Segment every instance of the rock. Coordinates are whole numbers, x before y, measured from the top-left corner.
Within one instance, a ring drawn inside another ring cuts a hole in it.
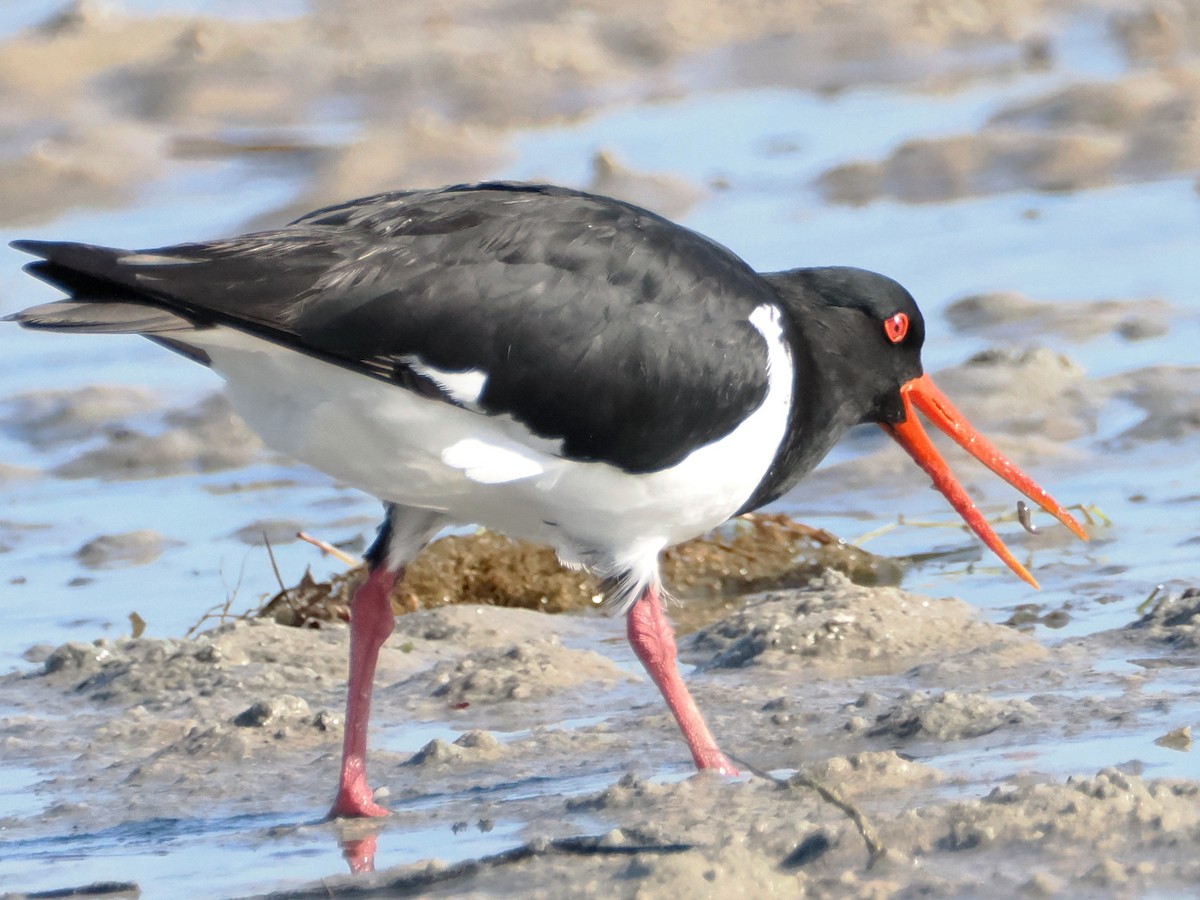
[[[903,740],[919,737],[941,741],[954,741],[972,738],[991,733],[1006,725],[1017,725],[1040,718],[1036,708],[1026,701],[1018,700],[997,701],[980,694],[968,695],[950,692],[932,694],[914,692],[901,700],[899,704],[876,718],[876,724],[866,733],[871,737],[885,736]]]
[[[746,603],[742,609],[695,634],[689,643],[690,653],[707,655],[706,669],[764,666],[775,668],[815,667],[826,673],[876,673],[902,671],[915,665],[980,647],[1026,647],[1030,653],[1040,653],[1036,643],[1003,627],[981,622],[972,608],[958,600],[926,598],[889,587],[872,588],[857,586],[838,573],[829,573],[805,589],[769,593]]]
[[[643,173],[626,166],[611,151],[601,150],[592,158],[592,178],[587,188],[588,191],[614,197],[649,209],[668,218],[676,219],[682,217],[694,206],[706,197],[706,191],[679,176],[668,173]]]
[[[542,697],[594,680],[610,682],[624,680],[627,676],[607,658],[593,652],[566,648],[554,641],[534,641],[529,643],[473,651],[456,660],[440,663],[415,678],[425,686],[429,696],[442,700],[451,707],[477,703],[493,703]]]
[[[169,539],[152,530],[142,529],[130,532],[100,536],[84,544],[74,554],[79,563],[89,569],[107,569],[145,565],[159,558],[166,549],[175,546],[182,546],[182,542]]]
[[[8,434],[38,447],[46,447],[88,440],[105,434],[120,423],[132,417],[157,408],[161,403],[152,392],[143,388],[102,385],[95,385],[78,389],[35,391],[19,394],[0,403],[4,413],[0,426]]]
[[[258,728],[285,722],[299,722],[308,723],[312,717],[309,704],[301,698],[291,695],[283,694],[255,703],[234,718],[233,725]]]
[[[405,765],[423,767],[447,767],[461,762],[497,759],[503,755],[503,745],[489,732],[476,730],[465,732],[452,743],[439,739],[432,740],[406,761]]]
[[[1160,599],[1140,618],[1126,627],[1127,632],[1140,632],[1157,642],[1165,643],[1175,649],[1200,649],[1200,588],[1190,587],[1178,593],[1170,592]]]

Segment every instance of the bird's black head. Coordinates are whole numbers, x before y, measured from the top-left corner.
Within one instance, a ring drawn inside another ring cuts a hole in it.
[[[851,268],[800,269],[764,276],[773,286],[795,330],[794,345],[798,354],[791,443],[783,449],[784,464],[801,468],[815,464],[798,435],[817,433],[839,435],[847,426],[861,422],[876,422],[911,455],[974,532],[1018,575],[1036,587],[1036,581],[997,536],[953,474],[919,422],[918,411],[980,461],[1055,516],[1080,537],[1088,537],[1077,521],[1026,474],[1009,461],[961,414],[922,369],[920,353],[925,337],[924,321],[911,295],[901,285],[882,275]]]
[[[825,267],[794,270],[765,276],[771,282],[820,370],[836,374],[833,389],[841,404],[852,407],[855,421],[893,424],[906,418],[900,389],[923,373],[920,356],[925,337],[925,322],[913,297],[901,284],[886,276],[852,267]]]

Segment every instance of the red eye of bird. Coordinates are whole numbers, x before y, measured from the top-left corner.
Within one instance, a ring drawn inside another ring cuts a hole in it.
[[[885,331],[888,338],[894,344],[901,342],[907,336],[909,325],[909,321],[908,317],[905,313],[901,312],[895,314],[884,322]]]

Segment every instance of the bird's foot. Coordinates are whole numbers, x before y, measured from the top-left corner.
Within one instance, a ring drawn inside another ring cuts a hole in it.
[[[387,809],[375,802],[372,791],[363,778],[356,782],[344,783],[339,786],[338,793],[329,813],[329,818],[369,818],[384,817],[391,814]]]
[[[712,771],[720,775],[735,777],[740,775],[739,769],[730,761],[728,757],[714,746],[713,748],[697,751],[694,757],[697,768],[702,771]]]

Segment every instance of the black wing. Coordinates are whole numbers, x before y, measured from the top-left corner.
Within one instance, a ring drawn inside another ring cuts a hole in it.
[[[564,453],[573,458],[611,463],[630,471],[652,471],[672,465],[697,448],[730,432],[766,395],[766,344],[746,318],[757,305],[775,301],[768,287],[744,262],[721,246],[646,211],[614,200],[558,188],[497,183],[384,194],[316,211],[277,231],[131,253],[84,245],[22,241],[13,246],[44,258],[26,269],[67,291],[76,305],[108,304],[109,313],[54,316],[54,303],[14,317],[31,327],[140,332],[186,352],[186,334],[177,333],[181,317],[193,326],[230,325],[347,367],[437,396],[440,391],[409,366],[414,361],[446,371],[480,370],[488,376],[477,406],[487,414],[510,414],[541,437],[562,440]]]

